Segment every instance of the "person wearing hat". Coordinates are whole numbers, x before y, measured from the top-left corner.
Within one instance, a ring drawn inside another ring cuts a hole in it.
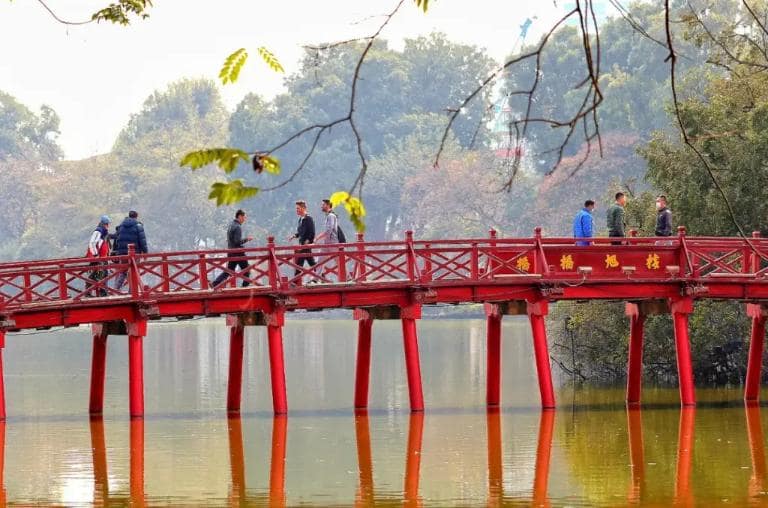
[[[98,224],[90,238],[86,257],[94,259],[89,265],[96,267],[89,273],[88,279],[95,282],[88,282],[86,285],[86,296],[107,296],[107,291],[105,287],[101,287],[92,295],[90,289],[93,283],[103,279],[107,276],[106,261],[96,259],[108,257],[110,250],[109,239],[110,241],[109,226],[112,220],[106,215],[102,215]]]

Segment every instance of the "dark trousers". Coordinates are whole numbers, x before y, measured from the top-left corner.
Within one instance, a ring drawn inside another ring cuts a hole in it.
[[[239,268],[244,269],[248,268],[248,261],[245,259],[239,259],[241,260],[229,261],[227,265],[228,270],[232,271],[239,267]],[[212,283],[213,287],[217,286],[227,279],[230,275],[228,271],[223,271]],[[228,255],[231,258],[237,258],[244,257],[244,253],[237,253]],[[243,280],[242,287],[247,287],[251,283],[247,280]],[[244,277],[250,277],[250,269],[244,273]]]
[[[624,235],[620,235],[611,233],[609,233],[609,237],[614,238],[624,238]],[[622,245],[624,242],[620,240],[616,241],[612,241],[611,244],[614,245]]]
[[[311,256],[311,250],[309,249],[297,251],[297,255],[295,259],[295,263],[300,267],[304,266],[305,264],[311,267],[315,266],[317,262],[313,256]],[[301,278],[302,271],[300,268],[296,268],[294,276],[292,282],[298,282]]]
[[[107,291],[105,287],[101,287],[92,293],[91,287],[94,283],[106,278],[107,275],[106,262],[91,262],[89,266],[95,267],[89,274],[86,283],[86,296],[107,296]]]

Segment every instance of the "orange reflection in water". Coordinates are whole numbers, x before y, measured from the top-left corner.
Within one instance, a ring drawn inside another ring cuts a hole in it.
[[[269,495],[270,505],[275,506],[285,506],[285,468],[286,452],[287,424],[288,420],[286,415],[274,416],[273,423],[270,474],[270,488]]]
[[[497,408],[487,412],[487,437],[488,457],[489,505],[493,506],[497,506],[501,505],[503,496],[503,473],[502,450],[501,415]]]
[[[424,418],[424,414],[420,412],[410,414],[407,452],[404,483],[404,494],[405,506],[419,506],[421,502],[419,495],[420,465]]]
[[[752,474],[749,481],[748,488],[748,493],[751,498],[756,498],[768,489],[766,482],[767,471],[764,444],[765,442],[761,422],[760,406],[745,406],[745,412],[747,427],[747,431],[752,467]]]
[[[642,413],[639,407],[627,408],[627,422],[629,445],[629,449],[631,472],[631,481],[628,496],[628,502],[635,504],[640,502],[642,498],[644,490],[645,463],[642,424]]]
[[[355,416],[355,426],[356,440],[359,474],[359,487],[356,495],[355,506],[367,506],[372,504],[374,499],[373,473],[371,445],[370,438],[369,419],[367,413],[363,412],[358,412]]]
[[[691,473],[693,456],[695,411],[695,407],[685,407],[681,409],[679,426],[676,473],[675,483],[674,502],[675,506],[693,506],[693,495],[691,487]]]
[[[543,410],[541,414],[535,469],[532,504],[535,506],[551,506],[547,495],[553,433],[554,425],[555,411],[551,410]]]
[[[230,415],[228,418],[228,432],[231,478],[231,484],[230,499],[231,503],[236,505],[245,501],[246,497],[244,449],[241,419],[239,415],[234,416]]]

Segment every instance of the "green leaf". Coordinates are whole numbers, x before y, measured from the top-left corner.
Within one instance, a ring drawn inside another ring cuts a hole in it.
[[[230,182],[217,182],[211,185],[211,191],[208,196],[211,200],[215,199],[217,206],[230,205],[251,197],[257,195],[260,189],[256,187],[243,186],[243,180],[237,179]]]
[[[415,1],[417,8],[421,8],[425,14],[427,12],[429,0],[415,0]]]
[[[361,200],[358,198],[351,196],[348,192],[338,191],[331,194],[330,201],[334,207],[343,204],[345,209],[349,214],[351,221],[355,227],[356,231],[361,233],[365,231],[365,225],[363,217],[366,215],[366,210]]]
[[[210,164],[216,163],[219,167],[227,173],[234,171],[241,160],[246,162],[250,162],[250,156],[242,150],[231,148],[215,148],[211,149],[206,149],[190,152],[184,155],[180,162],[181,167],[187,166],[194,170],[199,169]]]
[[[134,15],[142,19],[146,19],[149,15],[146,11],[148,8],[153,6],[152,0],[120,0],[96,12],[90,18],[96,22],[107,21],[115,24],[126,25],[130,24],[130,15]]]
[[[277,175],[281,173],[281,164],[278,158],[268,155],[262,157],[262,162],[264,169],[269,173]]]
[[[223,85],[236,82],[239,76],[239,74],[248,57],[248,54],[245,48],[240,48],[227,57],[220,71],[219,76]]]
[[[276,72],[284,73],[284,69],[275,56],[266,48],[262,46],[258,48],[258,53],[271,69]]]

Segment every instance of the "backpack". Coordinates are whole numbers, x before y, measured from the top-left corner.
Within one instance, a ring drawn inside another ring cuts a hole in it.
[[[328,213],[332,213],[336,216],[337,226],[336,231],[337,229],[337,237],[338,243],[347,243],[347,240],[345,235],[342,229],[339,224],[338,215],[331,211],[331,212]]]

